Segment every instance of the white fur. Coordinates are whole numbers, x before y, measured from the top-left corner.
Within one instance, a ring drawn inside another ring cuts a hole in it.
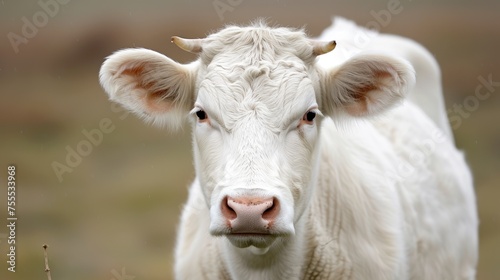
[[[182,118],[188,115],[192,125],[194,162],[197,176],[192,186],[181,219],[175,255],[175,275],[180,279],[474,279],[477,260],[477,216],[471,175],[462,154],[455,148],[442,103],[426,108],[429,103],[418,96],[422,94],[431,100],[442,100],[437,65],[423,48],[405,39],[369,32],[341,18],[324,33],[339,36],[322,40],[336,39],[339,49],[317,58],[313,54],[311,41],[299,30],[266,27],[262,22],[246,27],[230,26],[205,38],[199,60],[189,65],[181,65],[160,54],[146,50],[124,50],[109,57],[101,69],[101,83],[112,99],[152,121],[159,119],[167,125],[178,126]],[[225,196],[242,196],[272,197],[280,201],[281,209],[271,230],[272,237],[236,237],[231,235],[219,208]],[[369,34],[372,41],[384,43],[382,49],[358,44],[351,38],[354,31]],[[312,123],[302,117],[310,111],[318,114]],[[201,110],[206,113],[207,119],[197,120],[196,113]]]
[[[334,17],[332,26],[324,30],[318,39],[325,40],[330,40],[335,39],[338,44],[335,51],[327,54],[319,61],[320,65],[333,63],[339,65],[349,58],[362,51],[382,51],[389,52],[393,55],[404,59],[411,63],[416,73],[416,81],[415,85],[409,92],[408,99],[417,104],[424,113],[433,120],[452,142],[453,140],[453,134],[446,113],[442,91],[441,80],[441,73],[438,65],[431,53],[419,44],[410,39],[390,34],[380,34],[371,30],[359,27],[353,22],[340,17]]]

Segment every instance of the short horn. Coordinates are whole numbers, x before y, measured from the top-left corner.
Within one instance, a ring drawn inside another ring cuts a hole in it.
[[[314,56],[318,56],[324,54],[325,54],[335,49],[336,45],[336,41],[332,40],[334,41],[327,42],[323,42],[313,41],[313,54]]]
[[[202,49],[203,39],[186,39],[176,36],[172,36],[171,38],[171,42],[175,44],[180,48],[185,51],[187,51],[193,53],[198,53],[202,51]]]

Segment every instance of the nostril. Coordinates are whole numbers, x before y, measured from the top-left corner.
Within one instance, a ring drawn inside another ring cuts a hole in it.
[[[224,217],[228,220],[233,220],[237,218],[237,214],[235,210],[229,206],[228,201],[228,197],[225,197],[221,205],[221,211]]]
[[[226,196],[221,202],[221,214],[228,228],[231,229],[231,233],[249,233],[268,234],[270,229],[272,228],[279,214],[280,208],[280,204],[277,198],[272,197],[240,196],[236,197]]]
[[[280,209],[280,205],[278,200],[275,198],[274,197],[271,203],[270,203],[268,208],[263,212],[262,217],[264,219],[270,221],[270,220],[274,220],[278,214]]]

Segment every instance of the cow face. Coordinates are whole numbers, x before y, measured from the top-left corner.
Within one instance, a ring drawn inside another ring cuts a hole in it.
[[[240,57],[236,56],[230,59],[236,63],[229,65],[221,65],[228,57],[213,60],[202,76],[192,114],[194,125],[194,152],[197,173],[210,209],[211,223],[210,232],[215,235],[228,234],[236,246],[248,246],[233,240],[250,240],[246,235],[252,234],[260,236],[259,240],[264,240],[262,236],[294,234],[293,225],[303,212],[311,192],[310,184],[315,163],[314,153],[318,136],[318,121],[320,114],[315,96],[315,89],[304,62],[294,59],[261,63],[237,62]],[[253,241],[247,244],[260,246],[259,242]]]
[[[142,49],[123,50],[110,56],[103,65],[100,73],[101,83],[111,98],[150,121],[177,127],[185,116],[191,121],[193,132],[193,147],[195,167],[211,220],[209,231],[213,235],[225,235],[234,246],[267,248],[278,238],[294,235],[298,222],[308,207],[315,183],[318,162],[320,123],[323,115],[334,117],[342,115],[361,116],[376,114],[402,99],[407,87],[413,80],[412,68],[405,62],[378,54],[360,54],[335,69],[325,70],[315,66],[316,56],[333,48],[333,43],[317,44],[306,38],[303,32],[280,28],[275,29],[263,26],[247,27],[229,27],[202,40],[185,40],[177,37],[173,40],[184,49],[201,54],[197,61],[188,65],[179,64],[158,53]]]

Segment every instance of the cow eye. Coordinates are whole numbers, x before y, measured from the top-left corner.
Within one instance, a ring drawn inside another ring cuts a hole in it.
[[[196,115],[200,121],[206,120],[207,119],[207,115],[205,111],[201,110],[200,110],[196,112]]]
[[[303,117],[303,120],[308,122],[312,122],[315,118],[316,117],[316,113],[311,111],[307,112]]]

